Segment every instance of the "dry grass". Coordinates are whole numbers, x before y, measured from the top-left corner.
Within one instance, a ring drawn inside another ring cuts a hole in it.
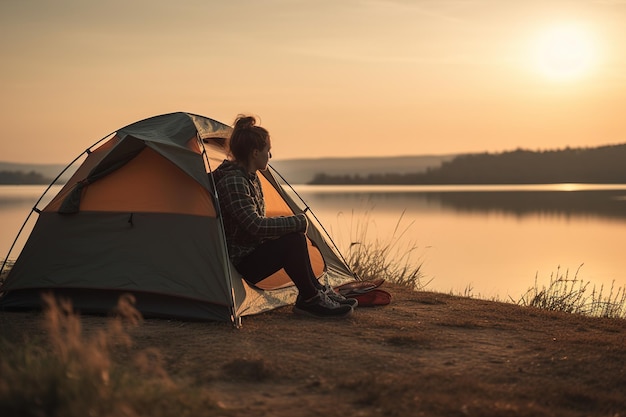
[[[540,286],[536,275],[535,280],[535,285],[524,294],[517,303],[523,306],[530,306],[548,310],[599,317],[612,318],[626,318],[626,293],[623,287],[615,288],[613,282],[607,294],[603,285],[599,289],[594,285],[590,287],[591,283],[578,278],[582,265],[580,265],[573,277],[570,278],[568,269],[563,273],[559,266],[556,272],[551,274],[549,284]]]
[[[371,222],[367,213],[362,219],[351,223],[350,232],[350,240],[347,249],[343,251],[346,255],[346,261],[353,271],[364,280],[383,279],[406,287],[415,290],[424,290],[429,283],[424,281],[424,277],[421,268],[422,263],[417,253],[419,246],[413,241],[407,241],[406,237],[410,232],[412,224],[402,225],[404,213],[399,218],[390,237],[384,240],[373,238],[368,233]]]
[[[3,334],[0,343],[2,354],[0,358],[0,408],[4,417],[55,416],[77,417],[90,416],[173,416],[226,415],[201,390],[172,382],[163,366],[163,359],[159,350],[149,347],[134,353],[128,363],[116,362],[112,359],[114,354],[122,357],[131,352],[133,343],[128,331],[142,322],[142,317],[134,307],[132,297],[121,297],[117,308],[104,329],[97,330],[87,335],[83,330],[80,317],[73,311],[70,303],[45,294],[44,299],[46,307],[43,324],[45,337],[16,339],[10,334]]]

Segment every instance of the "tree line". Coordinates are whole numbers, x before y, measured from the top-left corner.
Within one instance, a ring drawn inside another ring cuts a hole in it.
[[[484,153],[460,155],[438,167],[432,167],[423,172],[402,174],[389,173],[385,174],[354,175],[330,175],[322,173],[317,174],[309,184],[326,184],[330,185],[349,184],[403,185],[452,184],[535,184],[558,183],[626,183],[626,144],[588,148],[568,148],[561,150],[533,151],[521,149],[500,153]]]
[[[40,173],[33,171],[26,172],[22,171],[8,171],[4,170],[0,172],[0,185],[20,185],[49,184],[50,180]]]

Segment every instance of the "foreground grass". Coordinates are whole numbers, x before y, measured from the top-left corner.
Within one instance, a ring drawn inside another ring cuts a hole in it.
[[[180,382],[174,383],[163,368],[161,355],[157,349],[147,349],[135,354],[125,363],[117,363],[112,360],[113,352],[122,357],[132,347],[132,341],[127,330],[141,322],[141,316],[133,306],[131,297],[121,297],[115,316],[109,319],[107,327],[88,337],[83,332],[79,315],[73,312],[70,304],[47,296],[44,323],[45,337],[16,340],[11,340],[11,335],[3,334],[0,340],[0,376],[0,408],[4,417],[35,417],[46,416],[82,417],[129,416],[198,416],[227,415],[210,398],[205,391]]]

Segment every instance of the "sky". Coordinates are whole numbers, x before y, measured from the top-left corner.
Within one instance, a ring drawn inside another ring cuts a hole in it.
[[[626,143],[626,0],[233,0],[229,1],[199,0],[5,0],[0,2],[0,161],[30,163],[67,163],[105,135],[133,122],[164,113],[187,111],[231,124],[239,113],[257,115],[271,135],[274,159],[445,154],[472,152],[500,152],[517,149],[544,150]]]

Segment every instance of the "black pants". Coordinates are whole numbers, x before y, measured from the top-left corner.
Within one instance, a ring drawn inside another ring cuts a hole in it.
[[[306,236],[302,233],[290,233],[279,238],[266,241],[254,251],[237,264],[236,268],[243,276],[245,280],[254,285],[283,268],[299,290],[300,295],[305,299],[315,296],[321,285],[317,280],[311,266],[308,250]]]

